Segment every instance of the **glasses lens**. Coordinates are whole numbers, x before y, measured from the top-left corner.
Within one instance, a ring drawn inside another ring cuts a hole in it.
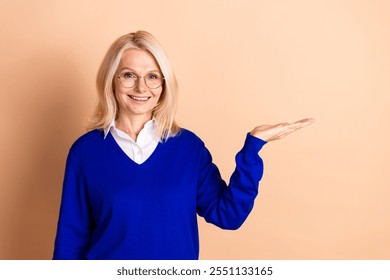
[[[145,80],[146,84],[149,88],[154,89],[160,87],[162,84],[163,79],[161,75],[159,74],[150,74],[145,77]]]
[[[130,88],[134,87],[136,83],[136,79],[122,79],[122,83],[124,87],[129,88]]]
[[[120,80],[123,87],[129,88],[134,87],[138,78],[134,74],[130,73],[124,73],[120,76]]]

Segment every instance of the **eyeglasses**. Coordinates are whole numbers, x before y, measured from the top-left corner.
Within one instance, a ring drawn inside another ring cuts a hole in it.
[[[139,84],[139,78],[143,78],[145,83],[148,88],[152,89],[156,89],[160,87],[163,84],[164,78],[160,73],[152,73],[145,75],[147,76],[139,77],[135,74],[131,72],[125,72],[116,77],[120,80],[121,85],[126,88],[132,88]]]

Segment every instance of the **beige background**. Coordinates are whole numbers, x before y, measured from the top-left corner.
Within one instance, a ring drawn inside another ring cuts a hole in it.
[[[227,181],[234,167],[234,155],[241,148],[246,132],[256,125],[298,120],[305,117],[316,117],[316,123],[280,141],[267,144],[261,154],[265,162],[265,173],[253,212],[240,230],[232,232],[224,231],[200,221],[202,259],[390,259],[390,195],[389,148],[390,62],[390,2],[386,0],[300,0],[282,1],[244,0],[92,1],[14,1],[0,0],[0,77],[1,93],[0,114],[1,124],[0,153],[0,259],[51,259],[61,192],[64,165],[69,146],[84,132],[84,124],[95,104],[95,75],[99,64],[110,43],[122,34],[141,29],[150,31],[160,40],[167,52],[179,80],[180,90],[178,120],[181,125],[194,131],[205,141]]]

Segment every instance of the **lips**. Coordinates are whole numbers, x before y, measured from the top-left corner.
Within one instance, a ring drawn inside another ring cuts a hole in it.
[[[150,99],[152,97],[140,97],[136,96],[128,95],[130,98],[136,101],[146,101]]]

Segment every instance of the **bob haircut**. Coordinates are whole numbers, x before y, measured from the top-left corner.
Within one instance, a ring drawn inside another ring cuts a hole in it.
[[[129,49],[137,49],[149,52],[155,59],[162,73],[164,80],[162,92],[157,105],[153,110],[152,114],[157,124],[157,136],[161,142],[179,133],[180,128],[174,119],[177,105],[177,95],[178,87],[177,82],[167,57],[160,43],[149,33],[145,31],[137,31],[120,37],[110,46],[99,68],[97,75],[96,84],[98,96],[98,102],[87,127],[88,130],[108,128],[112,121],[118,117],[118,106],[114,91],[114,77],[120,63],[123,53]]]

